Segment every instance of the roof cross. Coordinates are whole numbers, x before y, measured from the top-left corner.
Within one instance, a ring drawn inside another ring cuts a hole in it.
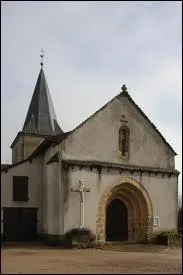
[[[40,63],[42,67],[43,65],[43,59],[45,51],[44,51],[42,47],[42,50],[40,50],[42,54],[40,55],[41,59],[41,63]]]
[[[122,92],[126,93],[127,92],[127,88],[126,85],[123,85],[121,88]]]

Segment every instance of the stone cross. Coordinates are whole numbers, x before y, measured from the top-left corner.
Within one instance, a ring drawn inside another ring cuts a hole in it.
[[[80,228],[84,228],[84,196],[86,192],[91,192],[91,189],[87,188],[84,187],[84,183],[81,179],[79,182],[79,188],[77,189],[73,189],[72,187],[71,191],[74,192],[79,192],[80,194]]]

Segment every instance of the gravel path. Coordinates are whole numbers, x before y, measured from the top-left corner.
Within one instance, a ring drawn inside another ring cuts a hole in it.
[[[181,269],[182,261],[181,263],[182,256],[180,247],[174,250],[170,249],[155,253],[147,252],[136,252],[101,250],[97,249],[75,250],[66,250],[32,247],[28,247],[26,248],[2,248],[1,253],[1,274],[24,274],[28,273],[37,274],[77,274],[77,273],[84,274],[91,273],[95,274],[99,273],[107,274],[111,273],[120,274],[124,273],[143,274],[169,274],[167,273],[176,274],[182,274]]]

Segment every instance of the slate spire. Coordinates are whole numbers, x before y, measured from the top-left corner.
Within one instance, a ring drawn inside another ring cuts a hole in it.
[[[23,127],[22,132],[27,133],[32,133],[44,135],[55,135],[63,133],[63,132],[58,123],[57,120],[52,101],[51,97],[45,76],[43,69],[43,68],[42,64],[41,67],[40,71],[34,91],[30,104],[25,121]]]

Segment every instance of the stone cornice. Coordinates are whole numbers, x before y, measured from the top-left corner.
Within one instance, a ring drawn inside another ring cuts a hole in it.
[[[85,167],[89,167],[101,171],[102,168],[113,169],[119,169],[120,171],[124,170],[132,172],[130,173],[137,172],[141,173],[146,172],[150,173],[148,174],[155,173],[155,174],[159,173],[171,175],[179,175],[180,173],[179,171],[175,169],[173,170],[158,168],[149,167],[143,166],[127,165],[116,163],[112,163],[99,161],[91,160],[77,160],[67,159],[63,159],[62,161],[64,165],[65,168],[67,168],[67,166],[79,166],[80,168]]]

